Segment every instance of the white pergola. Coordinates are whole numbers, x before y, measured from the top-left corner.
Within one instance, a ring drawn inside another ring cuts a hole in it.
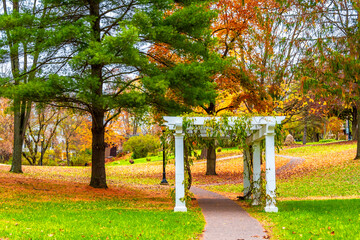
[[[251,124],[250,131],[247,138],[247,144],[253,146],[253,192],[252,196],[253,201],[253,205],[259,205],[261,192],[260,187],[261,168],[260,167],[260,140],[265,139],[266,178],[266,201],[265,212],[276,212],[279,210],[276,206],[276,184],[275,161],[275,126],[283,121],[285,117],[281,116],[279,117],[253,117],[251,120]],[[165,124],[170,130],[174,130],[175,142],[175,205],[174,212],[187,212],[186,204],[184,200],[185,193],[184,178],[184,142],[183,117],[174,117],[164,116]],[[243,176],[244,192],[244,196],[248,195],[250,188],[250,170],[246,161],[250,156],[249,149],[244,152],[244,172]],[[203,126],[206,121],[212,119],[211,117],[189,117],[196,126]],[[229,126],[234,125],[236,117],[234,117],[229,119]]]

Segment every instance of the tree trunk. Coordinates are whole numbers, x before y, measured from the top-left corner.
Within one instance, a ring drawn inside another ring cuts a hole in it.
[[[14,138],[13,155],[13,159],[11,169],[10,171],[16,173],[22,173],[22,163],[23,145],[28,121],[30,116],[31,108],[31,103],[23,101],[21,101],[18,99],[14,99]]]
[[[206,175],[217,175],[216,172],[216,152],[215,145],[215,141],[214,139],[212,143],[207,149],[207,168]]]
[[[69,142],[67,138],[66,141],[66,152],[67,166],[70,166],[69,149]]]
[[[136,120],[134,120],[133,127],[133,134],[132,132],[133,136],[135,136],[137,135],[138,128],[138,125]]]
[[[360,136],[360,111],[357,111],[357,126],[356,131],[357,129],[356,134],[357,136]],[[360,144],[359,137],[357,139],[357,150],[355,159],[360,159]],[[357,102],[356,105],[357,110],[359,105],[360,107],[360,102]],[[353,132],[354,134],[355,136],[355,132]]]
[[[104,120],[105,112],[101,103],[97,103],[98,99],[94,99],[93,106],[91,110],[92,118],[92,173],[91,177],[90,186],[97,188],[107,188],[106,180],[105,163],[105,150],[106,146],[104,138],[105,136],[105,127]],[[91,0],[89,1],[90,5],[90,15],[94,18],[92,26],[93,35],[96,42],[101,42],[100,13],[99,5],[101,1]],[[103,93],[102,69],[102,65],[97,64],[93,64],[91,67],[91,73],[92,77],[97,79],[99,85],[93,89],[92,89],[95,95],[100,99]]]
[[[313,142],[319,142],[320,139],[319,134],[319,133],[314,132],[313,135]]]
[[[305,120],[305,124],[303,133],[303,137],[302,141],[303,145],[306,145],[307,135],[307,126],[308,128],[307,124],[307,120]]]
[[[22,173],[22,162],[21,162],[23,142],[23,137],[21,123],[21,118],[22,120],[20,109],[20,101],[16,100],[14,102],[14,139],[13,154],[13,158],[10,172],[18,173]]]
[[[357,107],[355,106],[353,106],[352,117],[352,140],[357,140],[358,138],[357,139],[358,134],[356,133],[358,133],[357,129],[358,131],[358,114]]]
[[[44,145],[44,142],[42,141],[39,143],[41,144],[40,147],[41,145],[40,154],[39,165],[41,166],[43,165],[43,161],[45,153],[47,149]]]
[[[205,146],[202,150],[200,155],[200,159],[207,159],[207,149]]]
[[[206,149],[207,167],[206,175],[217,175],[216,172],[216,157],[215,140],[211,140],[210,146]],[[214,102],[210,102],[209,107],[205,109],[208,115],[212,115],[212,116],[216,115],[215,106]]]
[[[100,110],[94,110],[92,116],[92,172],[90,186],[97,188],[107,188],[106,180],[105,163],[105,143],[104,139],[105,133],[105,127],[103,123],[104,117],[104,111]]]

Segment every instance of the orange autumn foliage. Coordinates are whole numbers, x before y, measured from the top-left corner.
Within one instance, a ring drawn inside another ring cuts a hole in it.
[[[217,77],[216,81],[220,90],[226,91],[231,100],[228,105],[221,107],[231,110],[235,110],[245,106],[242,110],[264,113],[273,111],[275,107],[273,96],[279,94],[280,90],[280,81],[273,81],[267,64],[271,59],[273,52],[273,42],[275,38],[272,34],[272,25],[274,20],[271,16],[271,12],[275,10],[281,11],[280,5],[275,1],[261,1],[247,0],[242,3],[242,1],[226,0],[221,0],[215,5],[220,11],[217,21],[213,25],[213,33],[220,40],[216,50],[221,53],[224,57],[234,57],[233,64],[225,71],[223,75]]]
[[[123,119],[120,114],[120,117],[116,118],[108,124],[105,133],[105,142],[110,146],[117,146],[124,141],[125,137],[129,130],[126,130],[126,124],[124,124]],[[76,133],[79,144],[80,150],[90,149],[92,140],[91,127],[91,121],[89,115],[83,115],[77,117],[81,118],[80,126],[76,129]]]

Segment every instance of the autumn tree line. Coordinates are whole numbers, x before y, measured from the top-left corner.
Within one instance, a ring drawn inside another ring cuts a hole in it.
[[[358,80],[359,68],[359,0],[241,0],[200,1],[196,0],[123,0],[119,1],[105,0],[65,1],[55,0],[3,0],[0,10],[0,77],[2,104],[7,110],[1,112],[1,131],[8,133],[7,129],[12,129],[12,136],[4,136],[13,143],[2,141],[3,149],[12,149],[12,172],[22,172],[22,158],[32,162],[30,151],[24,154],[23,147],[31,134],[40,134],[37,118],[52,119],[47,133],[34,138],[41,146],[37,151],[48,148],[47,142],[55,125],[69,127],[62,132],[73,133],[80,139],[72,140],[72,144],[91,140],[92,168],[90,185],[97,188],[106,188],[105,149],[107,142],[117,141],[109,131],[114,128],[119,137],[125,136],[110,125],[118,124],[126,113],[135,113],[134,118],[144,113],[160,125],[162,116],[193,112],[213,116],[225,113],[263,115],[287,115],[284,127],[289,133],[303,138],[303,142],[337,133],[345,120],[351,122],[353,139],[360,137],[360,105]],[[208,174],[215,174],[215,143],[208,146]],[[360,146],[356,157],[360,158]]]
[[[52,165],[83,166],[91,161],[91,153],[89,150],[91,147],[91,120],[89,115],[76,113],[76,112],[49,106],[37,106],[34,102],[32,108],[25,133],[22,155],[23,163],[30,165]],[[155,132],[156,128],[150,126],[142,121],[149,121],[148,117],[140,115],[134,115],[134,113],[123,111],[117,118],[109,124],[105,133],[105,140],[109,149],[113,146],[121,144],[131,136],[138,134],[150,134]],[[13,116],[11,110],[11,102],[7,99],[1,99],[0,106],[0,116],[1,124],[0,133],[1,139],[0,144],[1,148],[0,157],[0,162],[4,163],[9,162],[12,155],[14,134],[13,127]]]

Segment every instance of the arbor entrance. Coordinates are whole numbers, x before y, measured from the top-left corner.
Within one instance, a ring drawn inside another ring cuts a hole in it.
[[[246,141],[247,145],[252,145],[252,169],[249,169],[247,162],[250,158],[250,151],[248,147],[244,152],[244,172],[243,176],[244,196],[248,195],[251,190],[250,171],[252,170],[253,181],[251,198],[253,199],[253,205],[259,205],[260,203],[261,192],[260,188],[261,168],[261,162],[260,141],[265,138],[266,184],[266,201],[265,212],[276,212],[279,210],[276,206],[276,184],[275,161],[275,130],[276,124],[279,124],[286,118],[282,116],[279,117],[252,117],[250,120],[250,127],[245,134],[247,134]],[[175,142],[175,203],[174,212],[187,212],[186,204],[184,199],[185,195],[185,191],[184,178],[185,174],[184,169],[184,139],[185,131],[193,131],[190,129],[183,130],[183,117],[172,117],[166,116],[162,118],[165,120],[165,124],[170,130],[174,130]],[[193,125],[202,127],[201,134],[206,134],[206,131],[213,131],[205,126],[207,120],[214,119],[210,117],[187,117],[192,121]],[[230,117],[227,122],[229,126],[234,126],[237,119],[237,117]],[[230,137],[225,135],[221,137]],[[215,118],[216,120],[220,118]]]

